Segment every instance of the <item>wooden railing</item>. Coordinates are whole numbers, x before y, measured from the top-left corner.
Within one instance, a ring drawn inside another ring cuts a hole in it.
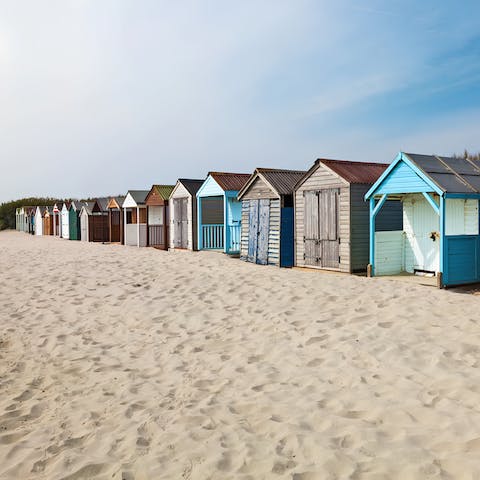
[[[149,245],[154,246],[163,246],[165,243],[165,238],[164,225],[149,225],[148,238]]]
[[[224,249],[224,224],[217,224],[215,225],[202,225],[202,243],[203,249]]]

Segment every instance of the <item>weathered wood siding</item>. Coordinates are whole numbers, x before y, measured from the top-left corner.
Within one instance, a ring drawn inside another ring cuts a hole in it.
[[[272,265],[279,266],[280,262],[280,223],[281,219],[280,212],[280,200],[276,198],[269,199],[268,214],[268,231],[266,234],[268,237],[267,264]],[[255,200],[242,200],[242,207],[241,230],[241,237],[240,258],[248,262],[249,254],[250,220],[250,202]],[[259,217],[259,225],[263,225]],[[259,248],[257,243],[254,247]]]
[[[197,216],[196,213],[197,206],[196,197],[193,197],[184,186],[182,183],[178,183],[171,195],[170,200],[177,198],[187,198],[187,208],[188,230],[188,250],[197,250],[196,234],[197,230],[196,221]],[[175,223],[173,202],[170,206],[170,231],[169,240],[170,248],[175,248],[174,241],[175,226],[174,221]]]
[[[243,195],[242,200],[268,199],[278,197],[265,182],[260,178],[258,176],[249,188],[247,192]]]
[[[304,223],[304,191],[316,191],[337,188],[339,189],[339,214],[338,218],[339,224],[339,235],[340,239],[339,252],[340,259],[338,271],[350,272],[350,185],[321,165],[316,169],[295,192],[295,265],[300,266],[306,266],[304,259],[305,248],[304,243],[304,236],[305,232]]]
[[[269,234],[268,257],[268,264],[278,266],[280,265],[280,222],[281,224],[280,199],[271,199],[270,202]]]

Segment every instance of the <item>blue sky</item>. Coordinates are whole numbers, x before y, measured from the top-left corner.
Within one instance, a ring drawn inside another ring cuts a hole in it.
[[[226,1],[92,0],[22,1],[0,2],[0,201],[27,195],[81,196],[118,194],[134,188],[149,188],[152,183],[174,183],[178,177],[204,178],[209,169],[250,173],[257,166],[307,169],[317,157],[390,162],[399,150],[443,154],[480,149],[480,6],[479,2],[397,1]]]

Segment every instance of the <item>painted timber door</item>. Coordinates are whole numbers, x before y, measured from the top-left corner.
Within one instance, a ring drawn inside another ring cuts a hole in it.
[[[248,256],[248,260],[254,263],[265,265],[268,263],[269,222],[270,216],[270,199],[261,199],[259,200],[250,200],[249,209],[249,233]]]
[[[186,249],[188,246],[188,207],[187,209],[188,202],[188,198],[180,198],[176,199],[173,199],[174,213],[175,224],[174,235],[174,244],[175,248],[179,248]]]
[[[326,268],[339,268],[339,262],[338,213],[338,205],[339,189],[325,189],[318,191],[304,191],[304,259],[306,265],[316,266]]]
[[[318,196],[319,200],[319,238],[321,245],[321,266],[327,268],[339,268],[339,249],[338,226],[338,205],[339,189],[326,189],[320,191]]]

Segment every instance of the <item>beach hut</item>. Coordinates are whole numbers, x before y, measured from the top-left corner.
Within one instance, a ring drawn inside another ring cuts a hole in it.
[[[70,203],[69,208],[69,240],[73,240],[77,241],[81,239],[81,228],[80,215],[81,209],[84,203],[76,200]]]
[[[43,235],[43,220],[45,209],[47,207],[37,206],[35,209],[35,217],[34,221],[35,227],[35,235],[39,236]]]
[[[53,235],[56,236],[61,237],[62,235],[62,219],[61,215],[62,205],[64,205],[60,202],[58,202],[53,205],[52,210],[52,219],[51,217],[53,231]]]
[[[147,246],[147,209],[145,201],[150,190],[129,190],[122,205],[124,216],[124,244],[133,246],[142,247]]]
[[[43,235],[53,235],[54,233],[54,221],[53,206],[46,206],[45,209],[43,213]]]
[[[244,187],[239,191],[238,198],[242,203],[241,240],[240,259],[254,263],[287,267],[292,267],[294,263],[294,218],[293,197],[294,187],[307,172],[303,171],[261,168],[257,168]]]
[[[295,187],[295,266],[335,270],[349,273],[366,271],[369,257],[369,209],[363,197],[388,166],[384,164],[318,159]],[[385,231],[401,229],[402,219],[401,204],[397,201],[390,201],[378,221],[379,230]]]
[[[16,220],[15,227],[16,225],[16,230],[19,231],[21,230],[21,207],[17,207],[19,208],[16,208]]]
[[[80,227],[80,240],[85,242],[89,242],[89,219],[92,214],[93,201],[83,202],[79,215]]]
[[[237,198],[238,193],[250,178],[249,174],[228,173],[220,172],[210,172],[197,193],[198,237],[198,250],[219,250],[229,254],[236,254],[240,252],[241,205]]]
[[[197,250],[197,192],[205,180],[193,179],[178,179],[176,184],[170,196],[170,223],[169,248],[174,249],[178,249]]]
[[[94,200],[91,210],[91,214],[89,218],[89,241],[94,242],[100,242],[104,243],[109,242],[109,236],[108,209],[109,197],[99,197]]]
[[[26,213],[26,229],[25,231],[30,234],[34,234],[35,232],[35,219],[36,207],[31,206],[29,207],[25,207],[27,208]]]
[[[61,209],[60,213],[61,223],[61,229],[62,235],[61,233],[62,238],[67,239],[69,239],[69,235],[70,231],[69,226],[69,212],[70,202],[64,202]]]
[[[147,245],[164,250],[168,248],[169,218],[169,198],[175,185],[153,185],[146,197],[145,204],[147,207]]]
[[[109,243],[124,243],[124,238],[123,227],[124,229],[123,218],[122,205],[125,199],[125,196],[119,196],[115,197],[111,197],[107,205],[108,215],[109,237]]]
[[[368,191],[365,196],[370,206],[370,263],[369,272],[372,276],[404,274],[436,275],[438,287],[480,282],[480,245],[479,224],[480,162],[467,159],[415,154],[400,152],[392,163]],[[401,200],[403,213],[403,228],[388,233],[379,231],[379,216],[384,210],[385,202],[391,199]]]

